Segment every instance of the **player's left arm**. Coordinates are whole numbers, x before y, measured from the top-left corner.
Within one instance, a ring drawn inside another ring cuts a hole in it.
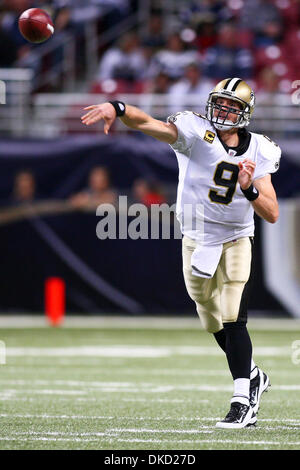
[[[278,220],[279,214],[279,208],[275,190],[271,181],[271,175],[269,174],[261,178],[256,179],[253,183],[253,178],[256,165],[252,160],[247,159],[238,165],[240,169],[238,179],[242,190],[246,190],[250,188],[252,184],[259,192],[259,196],[254,200],[251,203],[256,213],[265,220],[270,223],[274,223]]]
[[[275,223],[278,219],[279,215],[279,208],[275,190],[272,184],[271,179],[271,175],[269,174],[262,178],[255,180],[254,185],[259,191],[259,197],[254,201],[252,203],[254,209],[257,214],[258,215],[267,221],[271,223]]]

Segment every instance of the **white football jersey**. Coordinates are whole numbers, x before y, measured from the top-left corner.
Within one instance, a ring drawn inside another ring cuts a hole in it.
[[[184,111],[169,117],[168,121],[174,123],[178,130],[178,140],[171,145],[177,156],[179,168],[179,178],[176,209],[177,215],[183,234],[206,245],[215,245],[243,237],[254,235],[254,211],[251,204],[242,193],[238,180],[238,163],[246,158],[253,160],[256,164],[254,181],[278,170],[281,151],[279,147],[267,137],[256,133],[250,133],[250,141],[243,154],[238,156],[233,149],[226,150],[219,138],[215,128],[205,117],[189,111]]]

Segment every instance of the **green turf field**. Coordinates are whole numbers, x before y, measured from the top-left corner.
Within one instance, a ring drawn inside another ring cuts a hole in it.
[[[6,345],[6,364],[0,366],[0,449],[86,449],[139,450],[250,449],[300,449],[300,364],[293,363],[292,356],[300,363],[300,355],[292,346],[293,341],[300,340],[300,324],[292,321],[248,322],[255,350],[255,361],[270,375],[272,386],[263,396],[257,427],[236,431],[217,430],[214,426],[216,421],[227,413],[232,390],[232,384],[224,354],[217,347],[213,337],[202,331],[197,321],[168,320],[161,324],[150,321],[129,320],[126,328],[126,320],[112,319],[99,325],[84,327],[84,323],[75,327],[70,323],[62,328],[28,327],[14,328],[1,326],[0,338]]]

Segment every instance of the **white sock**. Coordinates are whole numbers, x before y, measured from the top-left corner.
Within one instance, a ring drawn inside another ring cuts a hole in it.
[[[232,397],[231,401],[231,405],[233,403],[238,403],[236,402],[243,404],[247,406],[249,406],[249,400],[248,398],[239,396],[240,397]]]
[[[234,380],[234,391],[233,398],[238,398],[240,397],[249,400],[249,399],[250,379],[244,378],[239,378]],[[238,399],[234,401],[239,401]]]

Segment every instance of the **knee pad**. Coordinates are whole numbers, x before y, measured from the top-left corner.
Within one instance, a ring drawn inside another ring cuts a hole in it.
[[[208,310],[207,310],[201,306],[196,304],[196,306],[197,312],[201,322],[202,326],[207,332],[212,334],[217,332],[223,329],[222,321],[220,315],[219,318]]]
[[[244,291],[245,287],[245,283],[236,281],[234,282],[224,283],[221,296],[222,308],[222,317],[223,323],[235,322],[247,319],[247,313],[244,315],[240,315],[241,309],[241,305]]]

